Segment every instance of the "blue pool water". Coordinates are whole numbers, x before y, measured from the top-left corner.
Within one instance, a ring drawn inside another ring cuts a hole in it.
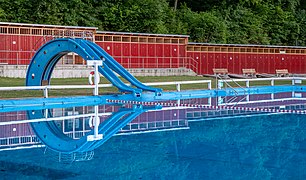
[[[0,174],[2,179],[28,178],[26,179],[43,179],[47,178],[56,179],[92,179],[96,178],[103,179],[306,179],[306,126],[305,115],[288,115],[277,115],[233,118],[229,119],[218,119],[206,121],[189,122],[189,129],[122,136],[114,136],[102,146],[95,150],[95,154],[92,160],[83,162],[63,163],[58,162],[58,157],[44,148],[26,149],[0,152]]]

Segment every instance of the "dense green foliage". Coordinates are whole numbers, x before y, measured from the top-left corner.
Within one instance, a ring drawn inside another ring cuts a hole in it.
[[[0,0],[0,21],[11,22],[64,25],[93,26],[99,27],[100,30],[115,31],[157,33],[186,34],[190,35],[190,40],[197,42],[220,43],[265,44],[282,45],[293,45],[306,46],[306,1],[298,0],[221,0],[217,1],[213,0],[102,0],[48,0]]]

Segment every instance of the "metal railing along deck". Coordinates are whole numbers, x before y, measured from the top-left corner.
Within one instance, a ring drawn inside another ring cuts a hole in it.
[[[44,86],[26,86],[6,87],[0,87],[0,91],[4,91],[23,90],[43,90],[44,92],[44,97],[48,98],[48,90],[53,89],[94,89],[95,87],[95,85],[48,85]],[[161,86],[172,85],[176,85],[176,89],[177,91],[181,91],[181,85],[186,84],[207,84],[207,88],[210,89],[211,89],[211,80],[200,80],[196,81],[186,81],[166,82],[158,82],[144,83],[145,85],[152,86]],[[112,87],[115,85],[109,84],[99,84],[98,87]],[[127,84],[125,85],[129,85],[131,84]]]

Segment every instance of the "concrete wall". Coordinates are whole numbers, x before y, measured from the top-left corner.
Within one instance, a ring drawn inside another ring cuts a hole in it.
[[[196,73],[189,69],[183,68],[173,68],[155,69],[151,69],[147,68],[145,69],[128,69],[129,72],[135,76],[180,76],[184,75],[187,76],[194,76],[197,74]],[[82,65],[59,65],[61,66],[57,66],[52,74],[53,79],[54,78],[69,78],[88,77],[90,72],[94,69],[90,66]],[[25,78],[27,71],[27,65],[0,65],[0,77],[6,77]]]
[[[24,78],[26,75],[27,70],[27,66],[25,65],[0,65],[0,77],[19,77]]]

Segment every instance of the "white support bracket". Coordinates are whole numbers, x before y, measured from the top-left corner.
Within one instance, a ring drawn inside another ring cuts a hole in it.
[[[95,114],[93,118],[90,118],[89,123],[92,123],[92,124],[94,128],[94,134],[92,135],[88,135],[87,137],[87,141],[92,141],[99,140],[103,139],[103,134],[99,134],[99,129],[100,119],[98,115],[98,107],[97,104],[94,108]],[[92,122],[91,121],[92,119]]]
[[[103,61],[101,60],[88,60],[87,63],[87,65],[92,66],[94,66],[94,86],[95,84],[94,93],[92,94],[97,95],[99,94],[98,86],[99,82],[99,77],[98,79],[99,74],[98,70],[98,66],[102,66],[103,65]]]
[[[98,136],[92,135],[88,135],[87,137],[87,141],[92,141],[99,140],[103,139],[103,134],[98,134]]]

